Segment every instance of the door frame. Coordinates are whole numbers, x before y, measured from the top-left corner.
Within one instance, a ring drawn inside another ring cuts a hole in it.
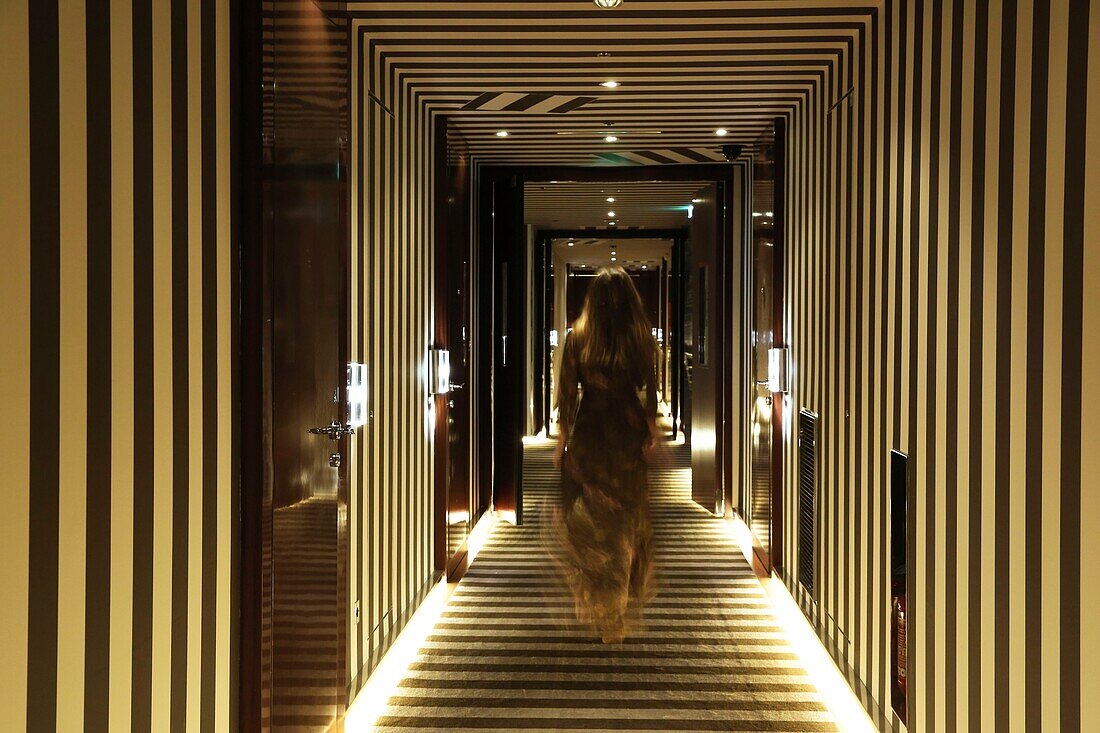
[[[728,163],[714,163],[604,167],[556,166],[504,166],[484,165],[479,168],[482,189],[477,201],[483,252],[487,242],[494,242],[494,220],[484,203],[489,200],[484,189],[495,181],[514,182],[521,194],[525,183],[547,183],[551,181],[591,182],[693,181],[718,183],[724,191],[721,202],[724,222],[720,244],[722,256],[716,272],[727,276],[714,278],[721,281],[718,319],[714,325],[712,345],[724,373],[735,371],[743,384],[745,358],[735,361],[733,341],[742,341],[732,307],[738,299],[737,286],[742,278],[729,276],[740,267],[740,259],[731,252],[735,224],[729,216],[733,202],[734,182],[748,163],[742,158]],[[735,404],[738,391],[732,388],[730,380],[718,380],[719,420],[715,469],[719,479],[716,499],[726,507],[726,514],[737,510],[733,498],[743,496],[741,485],[745,472],[731,470],[747,460],[735,421],[744,429],[745,418]],[[507,444],[515,449],[509,464],[516,466],[515,489],[506,488],[501,497],[506,508],[515,507],[517,522],[522,519],[522,418],[516,417],[515,426],[508,429]],[[599,236],[600,229],[572,230],[539,230],[539,237],[565,235]],[[653,237],[653,231],[613,230],[615,237]],[[512,288],[510,308],[522,310],[526,304]],[[510,390],[520,408],[526,404],[523,392]],[[525,243],[525,238],[517,235],[515,239],[517,247]],[[682,240],[684,235],[676,229],[673,237]],[[480,291],[477,298],[493,297]],[[498,483],[494,480],[494,503]],[[522,377],[518,380],[521,387],[525,382]]]

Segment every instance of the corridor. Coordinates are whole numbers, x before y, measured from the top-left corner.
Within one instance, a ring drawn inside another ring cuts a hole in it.
[[[690,451],[686,446],[669,444],[650,474],[659,579],[659,595],[646,611],[644,630],[621,645],[606,646],[577,626],[567,591],[556,579],[543,535],[557,490],[558,473],[551,464],[552,444],[529,443],[524,447],[525,525],[499,523],[449,602],[376,727],[384,731],[489,730],[836,731],[814,685],[770,611],[768,598],[725,525],[690,500]]]

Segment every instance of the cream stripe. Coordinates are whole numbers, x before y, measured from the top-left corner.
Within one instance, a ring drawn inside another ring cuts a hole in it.
[[[230,605],[236,579],[233,575],[232,556],[236,549],[233,545],[233,528],[238,519],[232,514],[233,496],[238,489],[233,473],[232,437],[237,427],[233,421],[233,400],[234,358],[231,333],[235,310],[232,259],[236,238],[231,213],[233,209],[230,186],[230,77],[233,72],[230,61],[230,0],[216,0],[216,139],[217,214],[218,350],[218,492],[217,547],[215,699],[215,731],[231,730],[230,701],[238,697],[229,668],[237,653],[230,632],[236,610]]]
[[[84,5],[63,8],[59,15],[60,221],[60,403],[58,447],[59,478],[58,571],[57,729],[76,730],[83,728],[86,504],[87,394],[87,151]]]
[[[108,708],[110,731],[131,731],[133,572],[134,545],[133,526],[134,393],[133,210],[132,9],[130,0],[113,0],[111,9],[112,45],[111,55],[112,201],[112,360],[111,553],[110,696]]]
[[[1009,629],[1002,632],[1009,634],[1009,715],[1012,720],[1023,722],[1025,711],[1025,672],[1029,665],[1025,645],[1026,553],[1025,531],[1027,510],[1025,489],[1026,423],[1026,392],[1028,384],[1026,361],[1028,350],[1038,345],[1027,344],[1027,321],[1029,310],[1042,304],[1023,301],[1027,295],[1029,200],[1028,173],[1030,169],[1031,59],[1032,9],[1029,3],[1019,3],[1017,11],[1014,146],[1013,167],[1017,173],[1013,178],[1012,264],[1011,367],[1010,404],[1011,428],[1010,432],[1009,543],[1008,555],[1010,584],[1008,597]],[[1002,393],[1000,399],[1009,398]]]
[[[0,291],[3,295],[5,317],[0,319],[0,372],[6,376],[0,383],[0,404],[5,405],[5,419],[0,424],[0,459],[5,467],[3,487],[7,509],[0,514],[0,555],[6,559],[0,565],[0,586],[6,590],[0,596],[0,648],[5,649],[5,663],[0,666],[0,730],[21,730],[26,726],[27,672],[28,545],[29,473],[27,438],[29,429],[30,245],[30,171],[28,3],[0,2],[0,159],[4,160],[5,172],[0,178],[0,218],[4,223],[4,267],[0,268]]]

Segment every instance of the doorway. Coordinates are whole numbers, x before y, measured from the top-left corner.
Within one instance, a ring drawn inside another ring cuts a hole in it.
[[[783,123],[781,119],[755,143],[752,167],[752,188],[751,297],[748,301],[751,312],[751,387],[753,398],[750,410],[750,480],[747,517],[753,538],[754,558],[766,575],[780,564],[782,555],[782,505],[783,385],[776,383],[777,375],[772,373],[772,365],[784,344],[782,291],[783,271],[782,215]]]

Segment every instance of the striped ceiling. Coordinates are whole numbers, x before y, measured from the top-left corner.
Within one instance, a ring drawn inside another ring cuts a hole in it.
[[[475,161],[504,164],[626,165],[721,161],[722,143],[752,144],[774,117],[788,114],[810,95],[865,26],[866,12],[833,0],[819,0],[810,7],[792,0],[667,2],[655,0],[627,0],[617,9],[601,10],[588,0],[501,2],[348,2],[355,43],[369,44],[371,55],[370,91],[391,108],[397,92],[405,85],[429,110],[447,112]],[[615,89],[600,86],[609,80],[620,83]],[[729,131],[724,138],[714,134],[719,127]],[[609,133],[619,140],[604,142]]]
[[[612,220],[618,229],[650,228],[681,228],[687,225],[687,207],[699,191],[708,184],[698,182],[675,182],[583,183],[562,181],[557,183],[526,183],[524,193],[525,223],[545,229],[607,228]]]

